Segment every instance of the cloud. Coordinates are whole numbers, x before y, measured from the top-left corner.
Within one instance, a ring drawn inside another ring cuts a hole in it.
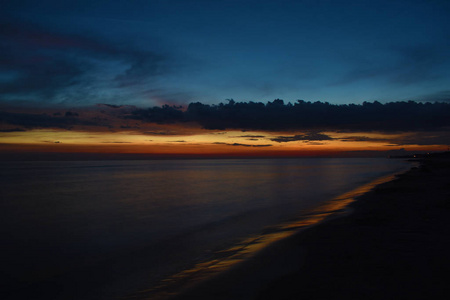
[[[121,108],[126,106],[124,105],[116,105],[101,103],[100,103],[96,105],[100,107],[104,106],[110,108],[116,109]]]
[[[363,141],[364,142],[381,142],[386,143],[385,146],[397,147],[407,145],[450,145],[450,136],[447,131],[442,131],[439,130],[435,131],[428,131],[410,132],[403,134],[399,135],[387,136],[384,138],[372,138],[364,136],[348,136],[339,138],[340,141],[347,142]]]
[[[377,78],[396,85],[409,85],[441,78],[448,76],[439,69],[450,60],[447,54],[450,50],[450,44],[447,39],[443,39],[443,41],[432,44],[425,44],[405,45],[393,47],[389,49],[378,49],[384,56],[376,57],[369,57],[363,53],[361,56],[356,55],[351,57],[345,56],[341,61],[347,61],[349,70],[331,85],[346,85],[364,80]]]
[[[400,57],[397,67],[397,72],[392,74],[391,82],[403,85],[408,85],[420,82],[438,79],[444,76],[439,70],[440,67],[449,60],[448,53],[450,50],[450,45],[447,40],[445,43],[432,45],[417,45],[400,47],[397,51]]]
[[[26,131],[25,129],[21,128],[13,128],[11,129],[1,129],[0,132],[6,133],[15,132],[22,132]]]
[[[450,102],[450,90],[444,90],[433,93],[432,93],[418,97],[417,98],[416,100],[418,101],[429,102],[436,102],[434,101],[441,102]]]
[[[251,138],[265,138],[265,136],[261,135],[243,135],[238,137]]]
[[[165,74],[164,64],[166,59],[165,56],[156,54],[141,54],[135,53],[130,65],[124,72],[120,74],[115,77],[115,81],[118,83],[119,87],[128,87],[140,84],[154,77]]]
[[[383,104],[378,102],[365,102],[361,104],[337,105],[325,102],[307,102],[300,100],[293,104],[286,104],[278,99],[266,104],[250,102],[230,102],[226,104],[210,105],[199,103],[191,103],[183,114],[177,115],[178,120],[199,122],[205,129],[217,129],[221,130],[230,129],[253,130],[307,130],[318,132],[327,130],[372,131],[386,132],[428,130],[450,127],[450,104],[442,103],[418,103],[413,101],[403,102],[391,102]],[[298,136],[279,140],[301,139],[306,137]],[[315,139],[314,135],[308,138]]]
[[[144,131],[146,132],[142,132],[142,134],[147,135],[153,135],[160,136],[158,135],[167,136],[179,135],[173,132],[167,131]]]
[[[79,59],[80,52],[96,52],[102,50],[96,42],[80,37],[51,33],[34,26],[21,24],[2,23],[0,33],[0,47],[2,54],[0,65],[4,74],[11,74],[10,79],[0,84],[0,92],[4,94],[18,94],[22,96],[36,95],[51,98],[62,89],[76,85],[83,74],[89,72],[90,67],[87,62]]]
[[[145,109],[138,109],[134,110],[129,118],[136,120],[138,120],[155,123],[164,124],[178,122],[183,121],[184,118],[183,113],[181,110],[182,107],[164,105],[161,107],[156,107]]]
[[[75,125],[100,125],[88,120],[84,120],[77,118],[53,116],[46,114],[17,113],[13,112],[0,111],[0,123],[3,123],[18,126],[22,126],[26,128],[56,128],[69,129]]]
[[[450,136],[447,131],[422,131],[418,132],[409,132],[405,134],[389,136],[387,136],[384,138],[372,138],[364,136],[350,136],[339,138],[340,141],[347,142],[356,142],[360,141],[367,142],[379,142],[386,143],[385,146],[390,146],[395,147],[407,145],[450,145]]]
[[[98,131],[103,132],[106,130],[111,131],[115,128],[127,129],[131,128],[135,129],[139,129],[139,124],[132,124],[127,118],[132,110],[128,107],[116,108],[110,108],[107,106],[100,106],[86,107],[78,109],[72,109],[67,111],[47,108],[25,107],[14,107],[4,107],[4,110],[0,110],[0,121],[1,127],[10,130],[16,128],[15,131],[19,130],[48,128],[72,130],[93,131]]]
[[[446,131],[434,131],[432,132],[428,132],[412,133],[395,140],[396,145],[450,145],[450,134]]]
[[[33,24],[2,22],[0,26],[0,83],[1,100],[7,100],[13,98],[31,99],[52,102],[76,101],[97,102],[108,94],[104,91],[116,89],[116,99],[123,93],[142,93],[141,89],[131,88],[144,83],[148,84],[151,80],[169,72],[173,59],[169,59],[168,54],[150,50],[141,50],[131,45],[103,39],[96,36],[85,36],[69,33],[63,33],[54,29],[50,30]]]
[[[261,139],[265,139],[267,137],[263,135],[240,135],[238,136],[234,136],[232,137],[241,138],[246,138],[246,140],[253,141],[257,141]]]
[[[77,118],[71,110],[67,117],[63,115],[28,113],[23,113],[0,111],[0,122],[8,125],[7,129],[22,126],[26,128],[44,128],[48,127],[67,128],[76,125],[109,126],[142,129],[142,134],[151,135],[177,135],[174,131],[163,128],[151,129],[145,124],[151,123],[180,126],[193,126],[200,125],[203,129],[212,130],[227,130],[290,131],[300,131],[309,133],[293,135],[281,135],[271,140],[279,143],[297,141],[323,141],[333,139],[322,132],[329,130],[336,132],[380,132],[389,133],[423,131],[443,131],[450,129],[450,103],[392,102],[383,104],[378,102],[365,102],[361,104],[337,105],[320,102],[307,102],[300,100],[293,104],[285,104],[280,99],[266,104],[250,102],[238,102],[215,105],[210,105],[199,103],[192,103],[187,107],[164,105],[160,107],[142,108],[129,107],[113,108],[103,105],[103,109],[90,117],[79,114]],[[342,141],[364,141],[369,138],[363,136],[354,136],[348,135]],[[244,134],[239,137],[252,138],[269,138],[262,135],[248,135]]]
[[[79,117],[79,114],[76,112],[67,111],[65,114],[65,117]]]
[[[285,136],[281,136],[274,138],[270,139],[273,141],[280,143],[284,142],[301,141],[317,141],[330,140],[334,139],[327,135],[320,133],[310,133],[303,135]]]
[[[162,105],[166,104],[171,105],[185,105],[190,102],[193,98],[193,94],[185,92],[177,91],[170,91],[163,89],[150,89],[142,92],[142,94],[152,100],[158,105]]]
[[[234,146],[251,147],[269,147],[274,146],[271,144],[255,145],[251,144],[233,143],[216,142],[212,143],[218,145]]]
[[[347,137],[343,137],[339,138],[340,141],[349,142],[364,142],[368,141],[373,142],[379,141],[381,142],[385,142],[389,141],[387,139],[373,138],[368,137],[364,136],[345,136]]]

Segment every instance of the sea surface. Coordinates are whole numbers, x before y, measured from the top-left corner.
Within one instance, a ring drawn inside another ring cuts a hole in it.
[[[327,201],[383,176],[408,169],[410,165],[403,161],[390,159],[346,159],[311,158],[307,159],[235,159],[116,161],[0,162],[0,223],[2,268],[1,273],[1,299],[113,299],[123,297],[133,299],[151,298],[152,292],[164,286],[164,282],[189,281],[190,271],[212,261],[217,262],[235,254],[243,241],[264,235],[273,226],[300,219],[304,213],[313,210]]]

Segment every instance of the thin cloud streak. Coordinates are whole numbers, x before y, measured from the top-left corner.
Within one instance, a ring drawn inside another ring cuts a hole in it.
[[[333,140],[333,138],[325,134],[319,133],[309,133],[307,134],[302,135],[286,136],[281,136],[274,138],[270,139],[273,141],[280,143],[290,142],[297,141],[316,141]]]
[[[212,143],[215,145],[238,146],[247,147],[255,147],[257,148],[270,147],[274,145],[270,144],[252,144],[234,143],[216,142]]]

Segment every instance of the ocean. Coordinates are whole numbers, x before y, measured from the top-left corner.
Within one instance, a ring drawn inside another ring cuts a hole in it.
[[[268,237],[274,232],[285,233],[287,228],[298,229],[287,224],[296,224],[314,211],[319,216],[324,203],[381,177],[408,169],[411,165],[401,160],[373,158],[302,158],[298,159],[260,159],[103,161],[4,162],[0,162],[0,228],[2,240],[0,254],[2,258],[1,285],[1,299],[115,299],[119,298],[144,299],[157,295],[175,293],[186,282],[199,280],[222,270],[240,259],[244,259],[271,241]],[[257,243],[265,239],[269,242]]]

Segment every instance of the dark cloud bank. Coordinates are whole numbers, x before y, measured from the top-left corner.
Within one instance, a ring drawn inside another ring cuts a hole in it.
[[[377,131],[384,132],[434,130],[450,127],[450,103],[443,103],[393,102],[383,104],[378,102],[365,102],[361,104],[336,105],[325,102],[307,102],[300,100],[293,104],[285,104],[283,100],[278,99],[266,104],[258,102],[236,102],[231,100],[226,104],[211,105],[199,103],[191,103],[185,111],[180,107],[164,105],[165,106],[145,109],[135,109],[131,118],[148,122],[163,123],[185,122],[190,121],[197,122],[207,129],[277,130],[288,130],[292,129],[305,130],[324,130],[328,129],[346,131]],[[315,140],[324,138],[317,136],[295,136],[295,140]],[[280,142],[287,141],[293,138],[289,137]]]
[[[40,113],[42,114],[23,113],[0,111],[0,127],[2,124],[6,124],[18,126],[22,126],[27,129],[40,128],[58,128],[70,130],[73,126],[77,125],[92,126],[102,126],[102,124],[91,121],[79,119],[78,117],[78,113],[68,111],[62,117],[60,113],[51,115]],[[26,131],[22,128],[15,128],[13,129],[7,129],[0,131],[1,132],[9,132]]]
[[[321,102],[307,102],[300,100],[293,104],[285,104],[283,100],[275,100],[266,104],[258,102],[237,102],[230,100],[227,104],[210,105],[197,102],[189,104],[186,109],[180,106],[174,106],[164,105],[160,107],[143,108],[129,107],[123,109],[119,106],[109,105],[107,112],[102,112],[126,121],[132,119],[150,123],[166,124],[175,123],[194,122],[200,124],[204,129],[217,130],[235,129],[242,130],[263,130],[267,131],[288,130],[305,130],[313,133],[291,136],[281,136],[274,142],[286,142],[304,140],[313,141],[326,140],[327,136],[317,132],[328,130],[353,132],[359,131],[396,132],[427,131],[444,131],[450,127],[450,103],[393,102],[384,104],[377,102],[366,102],[359,104],[338,105]],[[72,129],[75,125],[88,126],[106,126],[112,129],[114,126],[105,119],[85,119],[76,112],[72,111],[60,114],[37,114],[0,111],[0,124],[8,124],[9,131],[16,131],[35,128],[53,128]]]

